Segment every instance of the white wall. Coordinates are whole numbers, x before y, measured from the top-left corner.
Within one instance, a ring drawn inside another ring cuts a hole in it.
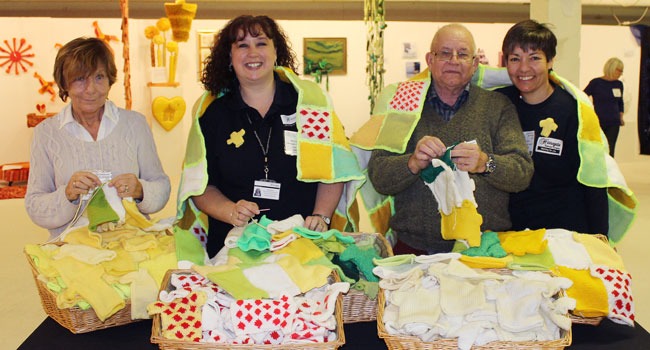
[[[28,53],[36,54],[27,73],[16,74],[5,72],[5,65],[0,71],[0,94],[4,111],[4,122],[0,130],[0,139],[5,147],[0,147],[0,164],[28,160],[32,129],[26,127],[26,114],[36,112],[36,103],[46,103],[48,111],[58,111],[64,105],[58,98],[52,103],[47,96],[38,94],[39,84],[33,73],[37,72],[50,81],[56,51],[55,44],[62,44],[78,36],[94,36],[92,24],[94,19],[12,18],[0,18],[0,25],[3,29],[0,46],[6,49],[5,40],[11,44],[13,38],[25,38],[32,48]],[[278,21],[289,36],[298,57],[302,61],[303,37],[346,37],[348,46],[347,76],[330,76],[330,93],[349,136],[367,119],[369,111],[368,90],[365,84],[365,24],[361,21]],[[580,71],[582,88],[591,78],[602,75],[602,64],[611,56],[619,56],[625,62],[625,100],[627,108],[626,119],[627,125],[622,129],[617,154],[619,160],[633,159],[638,153],[638,142],[636,138],[636,116],[640,51],[628,27],[608,26],[583,26]],[[226,20],[196,20],[193,24],[189,42],[181,43],[177,79],[182,84],[174,92],[186,100],[189,108],[182,121],[168,133],[153,120],[151,125],[165,170],[171,177],[174,184],[178,181],[190,118],[189,111],[192,104],[203,91],[196,77],[198,64],[196,30],[221,29]],[[423,70],[426,66],[424,59],[433,33],[444,23],[407,22],[389,22],[385,34],[386,84],[405,79],[405,64],[409,61],[419,61]],[[144,36],[144,27],[156,24],[153,20],[130,19],[129,23],[131,82],[133,109],[142,112],[152,121],[150,109],[151,91],[146,85],[149,80],[149,42]],[[496,66],[503,36],[511,24],[466,24],[474,34],[478,46],[484,49],[491,64]],[[117,55],[119,75],[109,97],[119,105],[124,106],[122,43],[111,43]],[[104,33],[121,36],[120,19],[99,19],[99,25]],[[402,58],[403,42],[413,43],[417,52],[417,59]]]

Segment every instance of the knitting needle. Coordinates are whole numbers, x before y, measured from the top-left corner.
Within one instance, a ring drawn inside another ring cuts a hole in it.
[[[251,218],[251,221],[255,224],[265,229],[267,228],[265,227],[259,223],[258,222],[256,219]]]

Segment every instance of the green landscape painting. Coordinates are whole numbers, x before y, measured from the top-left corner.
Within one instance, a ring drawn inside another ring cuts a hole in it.
[[[319,64],[322,67],[327,67],[327,74],[336,75],[346,74],[347,57],[346,50],[346,38],[304,38],[304,57],[305,63]]]

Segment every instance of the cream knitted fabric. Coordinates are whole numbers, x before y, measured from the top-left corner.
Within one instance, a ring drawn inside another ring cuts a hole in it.
[[[584,246],[573,238],[573,232],[563,229],[546,229],[545,239],[548,241],[548,248],[551,253],[556,264],[578,270],[586,270],[593,263],[587,251]]]
[[[419,323],[436,324],[441,312],[440,303],[440,291],[437,287],[433,289],[417,288],[415,290],[403,291],[395,291],[390,294],[390,302],[396,305],[399,309],[396,325],[401,328],[410,323]]]
[[[266,228],[269,233],[273,235],[293,229],[295,227],[299,227],[303,226],[304,222],[303,218],[300,214],[296,214],[286,219],[279,221],[275,221],[267,226]]]

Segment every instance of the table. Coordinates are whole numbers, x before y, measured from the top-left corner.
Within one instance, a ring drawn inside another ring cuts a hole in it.
[[[158,345],[150,343],[151,325],[151,320],[146,320],[118,327],[80,334],[73,334],[48,317],[41,323],[19,348],[27,350],[40,349],[53,350],[64,349],[69,350],[82,349],[103,350],[158,349]],[[650,333],[638,324],[634,328],[616,324],[606,319],[599,326],[583,325],[573,325],[573,343],[568,349],[598,350],[603,349],[621,349],[630,350],[650,348]],[[386,349],[386,345],[377,335],[376,322],[364,322],[362,323],[346,324],[344,328],[347,343],[340,349]]]

